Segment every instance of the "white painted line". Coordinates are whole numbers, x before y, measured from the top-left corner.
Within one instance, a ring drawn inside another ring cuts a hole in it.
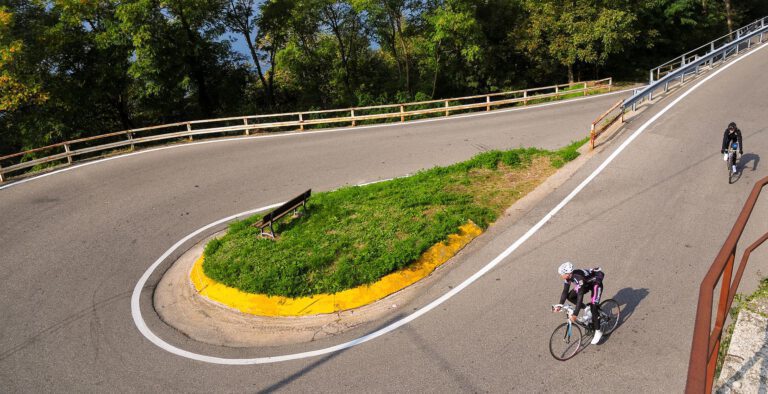
[[[0,186],[0,190],[23,184],[30,181],[96,164],[137,155],[170,149],[185,148],[206,144],[220,143],[244,140],[274,138],[293,137],[316,134],[339,132],[345,131],[349,132],[375,128],[379,128],[414,125],[418,124],[461,119],[527,110],[582,101],[612,95],[629,92],[631,89],[585,97],[523,107],[453,116],[411,121],[403,123],[396,123],[364,126],[337,128],[313,131],[291,132],[285,132],[274,135],[264,135],[245,137],[220,138],[215,140],[195,142],[149,149],[102,159],[80,164],[13,182]]]
[[[334,346],[312,351],[276,356],[266,357],[233,359],[216,357],[198,354],[181,349],[167,343],[155,335],[147,326],[142,317],[139,303],[141,291],[150,275],[159,264],[177,248],[187,240],[209,228],[235,218],[257,212],[268,208],[259,209],[232,216],[213,223],[191,234],[180,241],[159,258],[144,274],[135,287],[131,301],[131,306],[134,322],[143,335],[152,342],[163,349],[176,355],[204,362],[229,365],[247,365],[272,363],[314,357],[350,348],[382,336],[422,316],[457,294],[491,270],[531,237],[546,223],[565,206],[599,174],[632,142],[660,117],[703,84],[721,72],[764,47],[768,44],[765,44],[742,57],[737,59],[705,78],[680,96],[645,123],[629,137],[595,170],[566,197],[521,237],[480,270],[445,294],[414,313],[385,327],[359,338]]]

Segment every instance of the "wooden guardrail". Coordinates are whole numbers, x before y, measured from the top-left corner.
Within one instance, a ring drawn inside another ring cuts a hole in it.
[[[422,116],[448,116],[452,113],[479,110],[490,111],[494,108],[522,103],[524,105],[541,100],[559,99],[568,95],[589,93],[603,90],[612,91],[612,78],[599,80],[549,86],[538,88],[446,99],[341,109],[258,115],[191,121],[121,131],[63,142],[0,157],[0,182],[4,181],[9,173],[18,172],[43,164],[66,161],[69,166],[75,159],[98,153],[126,148],[133,150],[136,145],[166,140],[187,139],[212,134],[242,133],[246,135],[266,130],[292,129],[296,131],[303,131],[308,127],[320,127],[342,124],[358,126],[362,123],[389,122],[393,120],[403,122]],[[578,84],[584,87],[574,89]]]
[[[768,240],[768,232],[744,250],[735,278],[733,271],[738,243],[754,208],[761,191],[768,183],[768,176],[756,182],[753,189],[724,244],[701,283],[700,288],[686,386],[686,393],[711,393],[724,324],[752,251]],[[717,286],[721,281],[720,294],[714,328],[712,326],[712,314],[714,293]]]

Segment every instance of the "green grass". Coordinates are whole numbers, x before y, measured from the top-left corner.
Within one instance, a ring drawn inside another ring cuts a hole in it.
[[[359,187],[350,187],[313,195],[307,206],[306,215],[297,219],[285,218],[276,227],[278,241],[258,238],[258,229],[249,226],[260,219],[259,215],[231,224],[228,233],[222,238],[209,242],[205,249],[204,273],[213,279],[246,292],[294,297],[323,293],[333,293],[376,281],[388,274],[409,265],[431,246],[444,240],[469,220],[486,229],[507,207],[534,188],[561,166],[578,156],[577,149],[586,142],[588,137],[553,153],[535,148],[484,152],[467,161],[446,167],[438,167],[420,172],[410,177]]]

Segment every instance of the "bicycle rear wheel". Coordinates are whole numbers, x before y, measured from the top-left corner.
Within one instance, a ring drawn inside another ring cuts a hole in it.
[[[550,339],[550,351],[552,356],[557,360],[564,361],[573,357],[578,351],[581,345],[582,339],[582,335],[581,328],[576,324],[561,323],[553,332]]]
[[[620,317],[620,308],[618,302],[612,299],[608,299],[599,304],[600,316],[600,325],[604,335],[610,334],[618,325]]]

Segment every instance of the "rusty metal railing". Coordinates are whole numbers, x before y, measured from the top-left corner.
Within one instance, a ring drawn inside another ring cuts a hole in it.
[[[686,393],[700,393],[711,392],[724,323],[731,306],[746,266],[752,251],[768,240],[768,232],[752,244],[745,250],[735,276],[732,275],[739,241],[763,187],[768,184],[768,176],[756,183],[739,216],[724,244],[706,275],[701,283],[689,364],[686,388]],[[712,330],[712,309],[715,289],[722,278],[722,282],[714,328]]]
[[[624,121],[624,109],[621,107],[624,101],[623,99],[615,103],[612,107],[602,114],[594,121],[590,124],[590,145],[591,149],[594,149],[596,145],[596,140],[603,132],[609,128],[619,120],[623,123]],[[605,121],[604,120],[609,115],[618,109],[620,111],[612,117]]]

